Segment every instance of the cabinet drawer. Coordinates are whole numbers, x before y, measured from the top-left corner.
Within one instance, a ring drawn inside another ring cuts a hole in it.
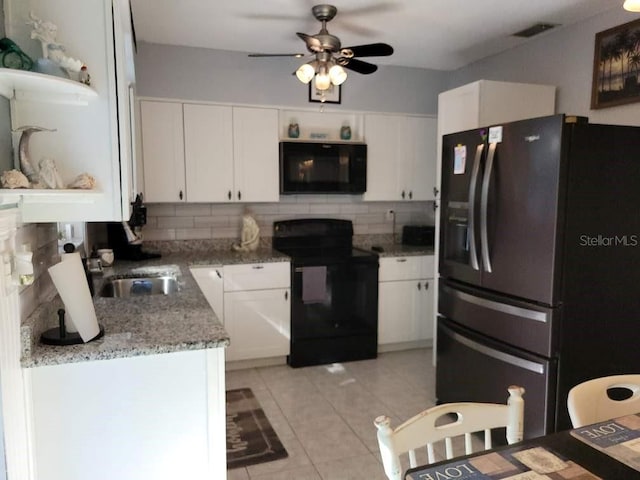
[[[391,257],[383,257],[379,259],[379,281],[388,281],[433,278],[434,274],[434,258],[431,254],[427,256],[413,256]]]
[[[283,288],[290,288],[290,262],[274,262],[272,263],[257,263],[237,265],[230,265],[224,266],[224,291],[238,291]]]

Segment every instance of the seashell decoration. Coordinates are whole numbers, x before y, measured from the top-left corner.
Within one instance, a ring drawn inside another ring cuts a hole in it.
[[[71,189],[92,189],[96,186],[96,181],[94,177],[87,173],[82,173],[75,178],[67,187]]]
[[[38,174],[40,186],[41,188],[58,189],[64,189],[64,184],[61,178],[54,160],[49,158],[42,158],[39,163],[39,169]]]
[[[30,126],[22,126],[12,131],[15,132],[21,132],[21,136],[19,142],[19,155],[20,167],[22,171],[31,183],[38,184],[40,181],[38,173],[32,164],[29,152],[29,142],[32,134],[40,131],[53,132],[57,130],[53,129],[49,129],[37,126]]]
[[[23,173],[15,169],[3,172],[0,176],[0,183],[2,188],[15,189],[24,188],[26,189],[30,187],[30,184],[28,179]]]

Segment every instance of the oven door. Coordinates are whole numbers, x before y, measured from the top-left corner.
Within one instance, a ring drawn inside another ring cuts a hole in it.
[[[555,392],[557,369],[555,360],[533,355],[477,334],[443,317],[438,317],[437,347],[436,395],[438,403],[443,403],[467,401],[474,402],[505,403],[508,396],[507,388],[511,385],[523,386],[525,390],[524,438],[531,438],[554,432]]]
[[[290,366],[303,366],[376,357],[377,349],[378,263],[376,257],[363,259],[351,257],[328,259],[307,259],[292,263],[291,342],[289,361]]]

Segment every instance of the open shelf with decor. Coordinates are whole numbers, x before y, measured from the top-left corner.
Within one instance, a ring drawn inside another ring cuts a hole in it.
[[[299,110],[280,110],[280,141],[326,142],[340,142],[359,143],[363,142],[363,116],[359,114],[346,112],[324,112]],[[350,133],[347,139],[340,134],[343,127],[349,127]],[[297,126],[297,136],[291,136],[289,132],[290,126]]]
[[[91,99],[97,98],[98,94],[94,89],[80,82],[50,75],[28,71],[0,68],[0,94],[8,99],[27,100],[33,100],[52,103],[87,105]]]

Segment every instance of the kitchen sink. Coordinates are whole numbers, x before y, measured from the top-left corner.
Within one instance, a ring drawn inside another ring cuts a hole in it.
[[[126,297],[156,295],[169,295],[178,291],[178,283],[176,277],[168,275],[163,276],[127,277],[115,277],[107,278],[100,291],[99,295],[103,297]]]

